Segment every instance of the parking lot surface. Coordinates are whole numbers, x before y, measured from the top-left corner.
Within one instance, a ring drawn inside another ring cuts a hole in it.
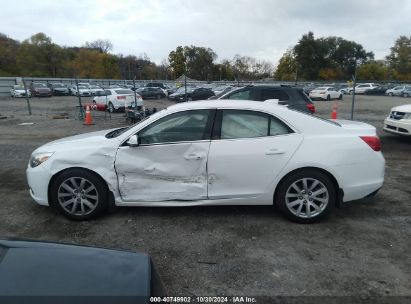
[[[113,113],[111,120],[101,112],[93,112],[94,126],[84,126],[81,121],[74,119],[77,99],[72,97],[31,98],[33,116],[28,115],[25,99],[0,98],[0,194],[1,198],[0,217],[0,237],[16,237],[65,242],[145,252],[151,255],[170,295],[320,296],[354,296],[363,299],[376,296],[411,296],[411,202],[411,138],[403,138],[381,132],[383,121],[393,106],[411,103],[411,99],[379,96],[357,96],[354,119],[377,126],[386,160],[386,182],[376,197],[345,204],[342,208],[334,210],[326,220],[310,225],[301,225],[289,222],[271,207],[264,206],[165,208],[118,208],[114,212],[96,220],[85,222],[70,221],[46,207],[36,205],[29,195],[25,175],[25,171],[31,152],[39,146],[52,140],[80,133],[126,125],[124,113]],[[352,97],[347,95],[339,103],[338,118],[349,118]],[[333,102],[319,101],[314,103],[320,116],[329,118]],[[165,99],[145,102],[147,107],[163,108],[172,103]]]

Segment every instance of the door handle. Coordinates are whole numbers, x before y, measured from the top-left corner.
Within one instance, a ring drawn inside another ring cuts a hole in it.
[[[184,156],[185,159],[188,160],[199,160],[203,158],[203,156],[195,153],[191,153],[189,154]]]
[[[284,150],[276,149],[270,149],[266,151],[265,154],[268,155],[275,155],[284,154],[285,152]]]

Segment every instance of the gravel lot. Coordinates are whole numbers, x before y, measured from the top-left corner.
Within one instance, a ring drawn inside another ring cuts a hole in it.
[[[145,252],[151,255],[171,295],[326,296],[352,296],[364,300],[385,295],[387,302],[398,298],[392,296],[411,296],[411,217],[410,189],[411,173],[411,138],[402,138],[381,132],[383,120],[392,106],[411,103],[411,98],[356,96],[355,119],[369,123],[377,127],[382,140],[383,150],[387,163],[385,184],[376,197],[350,203],[332,213],[327,220],[311,225],[300,225],[289,222],[270,207],[204,207],[182,208],[119,208],[113,213],[96,220],[87,222],[71,222],[49,208],[36,205],[29,195],[24,172],[31,152],[37,147],[49,141],[66,136],[124,125],[126,121],[121,113],[113,114],[112,120],[104,119],[104,113],[94,113],[95,126],[85,126],[73,117],[78,100],[74,97],[31,98],[33,116],[28,116],[25,99],[1,98],[0,103],[0,118],[0,193],[1,199],[0,218],[0,237],[18,237],[83,244]],[[345,96],[339,107],[339,118],[349,118],[352,96]],[[329,118],[332,107],[332,103],[316,101],[317,114]],[[161,108],[171,103],[166,100],[146,101],[146,106]],[[51,117],[67,112],[69,119],[55,119]],[[32,121],[34,125],[18,125]]]

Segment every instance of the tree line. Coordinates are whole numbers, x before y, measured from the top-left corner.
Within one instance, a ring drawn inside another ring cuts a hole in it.
[[[356,69],[357,79],[376,80],[411,80],[411,37],[402,36],[397,39],[388,56],[383,61],[375,61],[373,53],[365,50],[361,44],[338,37],[327,37],[315,38],[313,33],[309,32],[302,37],[295,46],[288,49],[281,58],[276,68],[270,62],[247,56],[237,55],[230,59],[224,59],[217,63],[218,56],[211,48],[195,46],[179,46],[168,54],[168,57],[158,64],[150,60],[147,54],[136,56],[110,53],[114,47],[110,41],[100,39],[86,43],[80,47],[60,46],[44,33],[38,33],[21,42],[0,33],[0,76],[62,77],[69,77],[105,79],[131,79],[135,76],[138,80],[165,79],[173,80],[185,74],[192,79],[212,81],[223,80],[259,80],[267,78],[278,80],[350,80]]]
[[[362,45],[355,42],[346,40],[340,37],[329,37],[315,38],[313,33],[309,32],[302,37],[295,46],[288,49],[281,58],[274,74],[274,78],[278,80],[350,80],[355,73],[358,80],[382,80],[405,81],[411,80],[411,37],[401,36],[396,40],[394,45],[390,50],[390,54],[383,60],[374,60],[374,54],[365,50]]]

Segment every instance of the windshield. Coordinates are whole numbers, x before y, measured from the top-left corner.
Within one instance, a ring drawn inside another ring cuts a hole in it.
[[[79,89],[88,89],[84,86],[78,86]]]
[[[326,90],[326,88],[324,87],[319,87],[314,90]]]
[[[16,90],[24,90],[24,87],[21,85],[15,85],[12,87]]]
[[[45,84],[39,83],[34,83],[33,86],[37,88],[46,88],[47,86]]]
[[[90,86],[91,89],[100,89],[100,87],[96,86]]]
[[[60,84],[58,83],[57,84],[53,84],[51,85],[55,88],[65,88],[64,84]]]

